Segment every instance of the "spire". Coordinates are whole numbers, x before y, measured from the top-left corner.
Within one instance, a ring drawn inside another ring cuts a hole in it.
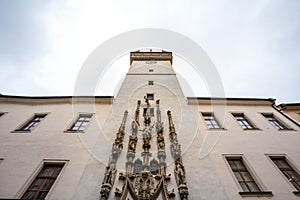
[[[113,187],[115,181],[116,171],[116,163],[123,148],[123,142],[125,131],[124,133],[126,120],[128,113],[127,109],[124,113],[123,119],[118,132],[117,131],[115,142],[113,143],[112,150],[109,160],[109,162],[105,172],[104,177],[101,188],[100,195],[100,200],[107,200],[112,187]]]

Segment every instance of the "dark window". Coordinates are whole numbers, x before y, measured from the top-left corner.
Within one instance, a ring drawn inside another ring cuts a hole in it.
[[[274,117],[273,114],[263,114],[263,115],[270,123],[271,124],[277,129],[279,130],[290,129],[286,126],[281,122]]]
[[[154,85],[154,81],[148,81],[148,85]]]
[[[85,130],[91,119],[92,115],[93,114],[80,114],[78,118],[69,130],[72,131],[77,131],[81,132]]]
[[[284,175],[293,186],[299,191],[300,191],[300,177],[298,173],[290,166],[285,157],[270,157],[271,159],[274,163]]]
[[[244,115],[245,114],[240,113],[242,114],[234,114],[233,112],[233,115],[239,124],[244,130],[255,129],[255,128]]]
[[[150,100],[154,100],[154,94],[152,93],[147,93],[147,99]]]
[[[260,190],[258,186],[251,175],[246,167],[243,162],[243,159],[240,157],[232,157],[230,158],[226,158],[235,176],[243,191],[244,192],[260,192]]]
[[[220,129],[220,127],[213,114],[214,113],[202,113],[204,120],[209,130],[210,129]]]
[[[47,195],[62,169],[64,164],[47,164],[45,163],[42,170],[39,173],[34,180],[30,186],[24,194],[21,199],[40,200],[44,200]]]
[[[153,69],[149,69],[149,72],[153,72]]]
[[[4,113],[0,113],[0,117],[4,115]]]
[[[29,131],[33,130],[34,126],[35,127],[45,118],[46,114],[35,114],[33,118],[24,125],[19,129],[16,130],[19,131]]]

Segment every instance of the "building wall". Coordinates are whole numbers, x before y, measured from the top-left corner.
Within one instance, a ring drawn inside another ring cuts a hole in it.
[[[55,199],[71,199],[75,192],[84,170],[91,156],[88,150],[94,145],[96,136],[100,133],[98,123],[101,124],[105,119],[100,118],[109,110],[109,104],[103,104],[99,105],[97,114],[90,108],[89,104],[79,104],[81,112],[95,113],[85,133],[65,133],[72,120],[77,117],[78,113],[73,113],[72,106],[70,103],[58,103],[52,102],[49,104],[46,99],[42,104],[38,103],[21,103],[0,102],[0,110],[8,113],[0,118],[1,135],[0,156],[3,159],[0,165],[0,198],[20,198],[30,183],[32,179],[40,169],[43,161],[61,161],[66,162],[63,172],[55,184],[55,186],[49,195]],[[32,117],[34,113],[48,113],[42,122],[30,133],[18,132],[14,132],[15,129]]]
[[[176,199],[180,199],[174,175],[174,161],[170,153],[169,125],[166,111],[171,111],[182,152],[183,163],[186,170],[186,176],[190,199],[228,199],[232,200],[245,199],[299,199],[296,195],[292,193],[295,189],[278,170],[267,155],[285,155],[299,173],[300,168],[299,127],[272,107],[273,101],[266,99],[226,99],[190,98],[185,97],[178,82],[170,61],[160,61],[150,64],[145,61],[133,61],[130,69],[116,97],[112,98],[97,97],[83,98],[74,97],[56,98],[24,98],[0,96],[0,112],[6,112],[0,119],[0,155],[3,159],[0,163],[0,198],[20,198],[40,169],[43,161],[58,161],[66,163],[60,175],[48,195],[46,199],[99,199],[101,186],[106,166],[111,152],[111,148],[123,118],[125,109],[129,111],[125,126],[124,146],[117,163],[118,173],[125,170],[126,155],[129,136],[131,132],[131,125],[138,100],[142,100],[139,120],[141,124],[140,132],[143,128],[142,110],[147,105],[143,98],[148,93],[153,93],[155,100],[149,100],[151,107],[155,107],[155,101],[159,99],[163,122],[167,156],[167,172],[171,174],[171,180],[168,186],[168,190],[175,189]],[[239,194],[242,190],[235,178],[224,156],[236,156],[242,156],[255,179],[263,191],[272,191],[273,197],[244,197]],[[79,113],[94,113],[93,117],[84,133],[71,133],[66,131],[70,126]],[[14,130],[31,117],[36,113],[48,113],[44,120],[30,133],[13,132]],[[218,122],[222,125],[222,129],[212,130],[208,129],[201,114],[203,112],[213,112]],[[258,129],[252,130],[243,130],[234,118],[232,113],[243,113],[253,124]],[[262,113],[271,113],[279,120],[290,128],[287,130],[278,130],[268,122]],[[114,192],[116,188],[122,189],[122,183],[117,176],[114,186],[110,194],[110,199],[114,199]],[[157,152],[155,134],[153,130],[153,138],[151,142],[152,157],[156,157]],[[136,156],[141,158],[142,148],[142,139],[140,135]],[[156,111],[152,120],[152,125],[156,120]],[[148,85],[148,81],[154,81],[154,85]],[[153,72],[148,71],[153,68]]]
[[[282,105],[282,104],[276,107],[282,111],[280,112],[282,112],[286,114],[294,120],[299,124],[300,124],[300,104],[298,103],[294,104],[284,104],[285,106],[283,110]]]

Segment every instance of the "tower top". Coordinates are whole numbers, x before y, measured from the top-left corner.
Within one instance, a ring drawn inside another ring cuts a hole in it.
[[[148,61],[152,60],[159,61],[170,61],[171,65],[173,60],[172,52],[163,51],[159,52],[151,52],[153,51],[148,52],[136,51],[130,53],[130,63],[131,65],[133,61]]]

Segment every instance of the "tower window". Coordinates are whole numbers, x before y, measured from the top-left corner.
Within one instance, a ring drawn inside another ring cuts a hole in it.
[[[154,81],[148,81],[148,85],[154,85]]]
[[[287,161],[285,157],[284,156],[280,157],[273,157],[271,156],[270,158],[282,173],[287,179],[297,190],[297,192],[300,192],[300,176],[290,165]]]
[[[71,127],[68,131],[70,131],[83,132],[87,127],[91,119],[92,115],[93,114],[80,114],[76,121],[75,121]]]
[[[52,186],[60,173],[64,165],[64,163],[44,163],[44,165],[42,169],[24,194],[21,199],[41,200],[45,199]]]
[[[151,117],[154,117],[154,108],[150,108],[150,113]],[[145,116],[147,111],[147,108],[144,108],[143,112],[143,116]]]
[[[217,121],[216,120],[213,114],[214,113],[202,113],[202,115],[206,124],[209,130],[210,129],[219,129],[221,128]]]
[[[31,119],[20,128],[15,131],[24,131],[29,132],[33,130],[41,121],[45,118],[46,114],[35,114]]]
[[[274,126],[276,129],[281,130],[285,130],[289,129],[288,127],[284,125],[284,124],[274,117],[275,116],[271,113],[272,114],[263,114],[264,117],[268,120],[270,124]]]
[[[254,127],[250,122],[244,115],[243,113],[233,113],[234,118],[235,118],[241,127],[245,130],[249,130],[258,129]]]
[[[147,93],[147,99],[150,100],[154,100],[154,94],[152,93]]]

